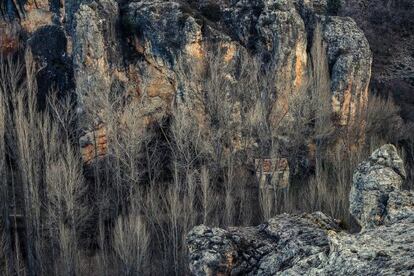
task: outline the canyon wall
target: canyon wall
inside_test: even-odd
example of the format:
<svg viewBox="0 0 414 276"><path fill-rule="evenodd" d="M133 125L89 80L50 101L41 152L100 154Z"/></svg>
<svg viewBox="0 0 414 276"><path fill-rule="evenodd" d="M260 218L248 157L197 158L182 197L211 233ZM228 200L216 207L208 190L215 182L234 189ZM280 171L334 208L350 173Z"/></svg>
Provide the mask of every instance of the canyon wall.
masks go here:
<svg viewBox="0 0 414 276"><path fill-rule="evenodd" d="M316 65L312 64L311 49L316 36L324 47L329 74L329 105L332 113L331 120L337 129L352 127L356 116L366 106L371 70L372 55L367 41L363 33L351 18L330 15L328 1L295 0L211 1L206 0L188 1L117 1L113 0L77 1L44 1L30 1L15 8L10 0L5 15L20 18L19 23L14 23L19 31L15 34L24 46L29 45L42 67L39 73L39 85L44 94L54 85L64 92L76 95L83 133L81 140L85 162L90 163L95 157L104 155L107 150L106 139L95 142L95 132L106 132L105 123L108 119L102 99L109 99L115 95L123 95L124 106L117 110L121 123L123 114L138 101L142 104L139 112L143 128L150 123L171 115L172 108L183 107L192 111L200 124L208 134L209 129L205 89L202 85L207 65L212 60L211 53L216 53L215 58L228 71L228 80L236 84L242 81L239 74L242 58L258 61L258 68L266 68L271 78L271 95L267 98L273 124L277 125L284 118L289 116L291 95L305 98L306 93L317 93L308 88L304 89L310 82L312 69L316 70ZM232 114L235 149L240 149L239 141L243 135L239 126L243 116L254 103L250 103L247 107L240 103L234 106ZM6 42L1 42L3 52L9 51L14 40L12 33ZM2 30L12 23L2 23ZM249 94L249 88L245 88L244 94ZM317 28L321 35L314 35Z"/></svg>

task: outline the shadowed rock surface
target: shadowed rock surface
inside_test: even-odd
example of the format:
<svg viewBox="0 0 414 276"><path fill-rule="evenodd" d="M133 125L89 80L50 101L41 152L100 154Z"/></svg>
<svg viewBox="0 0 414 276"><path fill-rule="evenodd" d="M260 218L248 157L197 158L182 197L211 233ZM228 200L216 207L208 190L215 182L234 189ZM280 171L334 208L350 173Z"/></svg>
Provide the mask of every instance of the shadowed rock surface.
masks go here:
<svg viewBox="0 0 414 276"><path fill-rule="evenodd" d="M340 15L349 16L353 18L364 32L370 44L374 56L373 61L371 85L373 91L385 96L392 96L401 108L401 114L404 119L414 121L414 96L413 98L414 87L414 1L410 0L389 1L377 0L347 0L342 2L342 7Z"/></svg>
<svg viewBox="0 0 414 276"><path fill-rule="evenodd" d="M282 214L257 227L235 228L223 229L204 226L197 226L188 234L189 264L191 272L195 275L350 275L411 275L414 271L414 235L414 196L412 192L399 190L405 175L402 161L393 145L385 145L373 153L369 160L360 164L355 174L350 199L350 211L363 229L355 235L342 231L335 220L320 213L297 215Z"/></svg>

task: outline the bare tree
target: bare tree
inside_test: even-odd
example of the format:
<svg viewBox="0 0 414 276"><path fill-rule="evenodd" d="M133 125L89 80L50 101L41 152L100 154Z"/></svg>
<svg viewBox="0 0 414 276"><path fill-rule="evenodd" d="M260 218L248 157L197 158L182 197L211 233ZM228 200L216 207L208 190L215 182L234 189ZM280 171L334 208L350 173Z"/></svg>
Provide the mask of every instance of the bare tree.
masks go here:
<svg viewBox="0 0 414 276"><path fill-rule="evenodd" d="M120 217L115 224L113 242L113 248L120 260L122 269L118 272L124 275L137 275L145 272L145 267L148 263L148 250L150 239L150 237L143 218L133 207L131 213L126 217Z"/></svg>

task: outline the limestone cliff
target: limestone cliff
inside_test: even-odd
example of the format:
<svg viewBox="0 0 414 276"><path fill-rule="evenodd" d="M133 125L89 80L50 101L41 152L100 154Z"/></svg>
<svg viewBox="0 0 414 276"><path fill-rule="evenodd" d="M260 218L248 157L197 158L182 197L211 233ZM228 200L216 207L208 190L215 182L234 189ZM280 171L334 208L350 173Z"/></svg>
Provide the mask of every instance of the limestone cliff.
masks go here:
<svg viewBox="0 0 414 276"><path fill-rule="evenodd" d="M350 211L362 227L361 233L350 234L340 229L336 220L319 213L296 215L282 214L257 227L220 229L203 226L197 226L188 234L189 262L191 272L195 275L362 275L409 275L413 270L413 253L414 239L412 233L414 229L414 196L412 192L399 190L405 174L402 162L394 146L387 144L374 152L368 161L361 164L355 173L350 199Z"/></svg>
<svg viewBox="0 0 414 276"><path fill-rule="evenodd" d="M276 94L270 97L270 103L274 125L289 112L289 96L303 92L311 67L310 51L316 26L320 26L329 66L332 117L339 128L352 124L354 117L366 104L372 57L368 43L363 33L351 18L330 16L327 1L299 0L210 1L206 0L188 1L181 0L171 1L154 0L150 1L79 0L75 1L33 1L14 7L12 1L7 1L6 17L20 17L21 40L30 46L38 59L45 65L40 83L43 92L56 84L65 92L75 91L83 118L81 125L88 137L107 119L101 111L103 107L92 100L120 94L128 98L123 110L128 110L130 102L141 101L144 107L140 109L143 123L168 115L172 105L183 105L195 111L200 124L203 124L205 111L204 92L200 87L203 73L208 55L214 47L223 52L221 57L231 73L237 74L241 55L246 55L260 62L260 66L268 66ZM98 148L94 155L89 146L84 151L86 163L106 150ZM3 51L8 51L13 39L9 39L5 42L0 42ZM234 120L236 125L242 115L241 110L234 110ZM183 73L183 68L191 68L190 75ZM228 79L237 82L237 77L230 75Z"/></svg>

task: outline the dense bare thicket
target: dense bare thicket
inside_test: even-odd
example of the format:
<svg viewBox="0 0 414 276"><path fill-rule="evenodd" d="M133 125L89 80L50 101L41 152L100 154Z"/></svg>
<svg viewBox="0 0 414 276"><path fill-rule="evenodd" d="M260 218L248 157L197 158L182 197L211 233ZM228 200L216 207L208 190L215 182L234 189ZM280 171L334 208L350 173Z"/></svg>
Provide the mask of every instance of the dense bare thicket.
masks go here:
<svg viewBox="0 0 414 276"><path fill-rule="evenodd" d="M6 271L11 275L47 275L57 271L70 275L78 272L78 238L88 212L83 199L85 188L81 164L77 151L59 119L64 120L64 114L56 114L56 120L51 119L52 108L39 113L37 103L37 89L35 79L37 69L30 52L26 52L24 63L10 59L2 60L0 69L1 85L1 114L2 137L1 141L2 163L2 211L6 260ZM55 103L50 102L50 107Z"/></svg>
<svg viewBox="0 0 414 276"><path fill-rule="evenodd" d="M197 224L216 226L253 225L282 212L323 211L349 224L348 196L354 168L374 148L385 142L400 144L407 161L412 160L414 143L412 128L400 120L398 108L389 100L371 95L367 108L362 108L349 126L339 126L332 114L329 70L320 30L316 28L310 59L311 68L301 86L292 91L277 92L276 66L272 62L264 63L243 52L236 53L236 58L230 62L226 58L226 45L213 46L200 68L186 68L183 61L179 78L199 85L182 84L187 96L193 97L191 101L177 99L164 117L147 115L146 106L150 100L145 89L145 74L140 99L121 94L115 85L110 91L99 91L92 87L82 93L77 106L72 99L58 99L53 93L49 96L45 110L38 110L36 76L38 68L29 51L21 62L10 59L0 61L0 181L2 223L0 229L0 266L6 275L181 275L187 274L185 236ZM83 132L93 133L98 128L106 135L105 155L93 157L91 163L83 164L78 142ZM282 179L277 165L268 172L263 169L265 159L288 164L290 174L287 183Z"/></svg>

